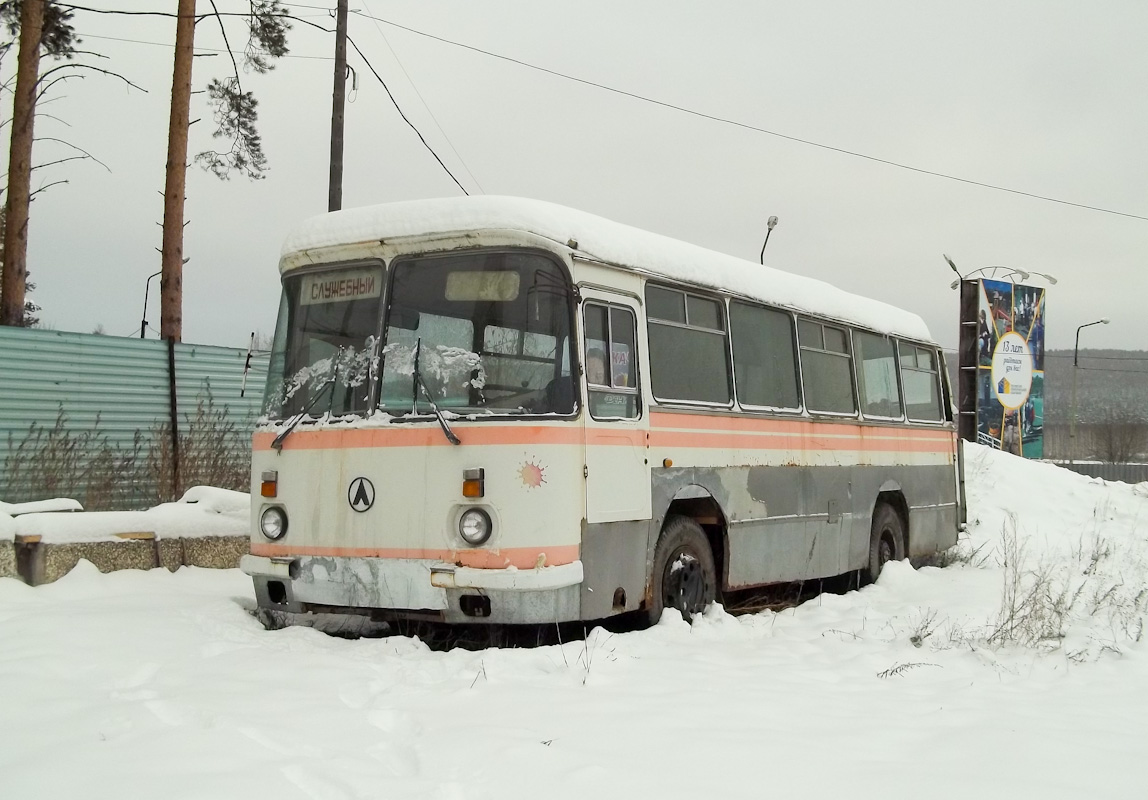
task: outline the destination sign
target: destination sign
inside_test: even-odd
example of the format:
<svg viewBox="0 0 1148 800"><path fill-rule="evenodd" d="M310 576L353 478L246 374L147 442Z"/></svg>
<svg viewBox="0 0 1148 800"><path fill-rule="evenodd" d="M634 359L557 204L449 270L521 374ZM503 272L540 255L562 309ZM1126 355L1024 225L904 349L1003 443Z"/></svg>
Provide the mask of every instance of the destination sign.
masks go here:
<svg viewBox="0 0 1148 800"><path fill-rule="evenodd" d="M381 293L381 273L374 269L353 269L311 274L303 276L300 298L301 306L350 301L354 300L378 298Z"/></svg>

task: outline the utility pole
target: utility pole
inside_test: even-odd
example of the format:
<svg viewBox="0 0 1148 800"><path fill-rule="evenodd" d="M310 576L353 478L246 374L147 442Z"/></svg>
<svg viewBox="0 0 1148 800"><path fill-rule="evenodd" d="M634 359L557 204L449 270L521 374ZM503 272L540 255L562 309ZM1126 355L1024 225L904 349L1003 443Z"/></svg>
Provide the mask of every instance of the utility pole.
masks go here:
<svg viewBox="0 0 1148 800"><path fill-rule="evenodd" d="M338 0L336 16L336 38L331 135L329 194L328 211L336 211L342 209L342 188L343 166L345 89L347 70L347 44L348 0Z"/></svg>
<svg viewBox="0 0 1148 800"><path fill-rule="evenodd" d="M195 0L179 0L167 156L161 266L161 338L180 341L182 336L182 283L184 214L192 71L195 25Z"/></svg>
<svg viewBox="0 0 1148 800"><path fill-rule="evenodd" d="M34 137L33 131L44 9L44 0L24 0L21 10L19 50L10 147L2 285L0 289L0 325L22 326L24 321L27 265L27 253L32 149Z"/></svg>

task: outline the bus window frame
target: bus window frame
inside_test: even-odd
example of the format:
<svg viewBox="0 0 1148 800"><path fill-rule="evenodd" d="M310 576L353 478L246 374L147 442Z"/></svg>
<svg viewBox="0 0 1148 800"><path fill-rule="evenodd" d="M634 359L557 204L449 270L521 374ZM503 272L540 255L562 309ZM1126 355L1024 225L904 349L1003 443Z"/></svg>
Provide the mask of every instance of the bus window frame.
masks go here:
<svg viewBox="0 0 1148 800"><path fill-rule="evenodd" d="M796 315L790 310L733 296L725 298L727 324L729 329L728 333L729 351L728 358L730 365L736 408L750 412L782 414L793 416L803 415L805 411L805 402L804 389L802 381ZM734 302L747 306L780 313L789 318L794 361L794 376L798 402L797 407L778 407L752 404L742 402L738 389L737 370L734 348L734 338L732 330L732 316L730 308Z"/></svg>
<svg viewBox="0 0 1148 800"><path fill-rule="evenodd" d="M383 319L387 306L390 287L390 262L380 257L361 258L341 260L309 265L290 270L280 276L280 290L281 304L285 297L286 281L312 274L358 268L381 268L381 285L377 308L379 321L375 328L376 348L382 349L381 339L384 328ZM372 414L377 407L378 383L381 377L381 371L373 364L370 369L368 380L367 415ZM318 420L319 416L308 414L302 422ZM289 419L289 416L272 418L278 421ZM276 318L276 330L278 327L278 318ZM284 342L285 349L290 342ZM286 380L285 374L280 380ZM367 418L360 415L361 420Z"/></svg>
<svg viewBox="0 0 1148 800"><path fill-rule="evenodd" d="M841 322L804 314L797 314L795 328L798 351L807 350L847 358L850 371L850 384L853 396L854 410L850 412L842 412L815 410L810 407L808 393L804 385L804 377L803 358L799 363L803 402L807 416L823 416L841 419L862 419L861 412L851 326ZM826 326L842 331L846 334L845 341L848 353L826 350L822 347L804 346L801 341L800 324L803 321L819 325L822 329L822 337Z"/></svg>
<svg viewBox="0 0 1148 800"><path fill-rule="evenodd" d="M731 339L724 296L719 294L714 295L656 280L646 280L643 284L643 306L645 310L646 336L647 348L650 349L650 326L657 324L724 337L725 369L729 401L722 403L709 401L668 398L662 398L654 393L653 380L653 357L649 357L649 367L651 376L650 397L656 404L682 405L720 410L734 410L736 400L732 362ZM683 311L687 321L683 323L651 317L645 295L646 289L651 286L658 289L676 292L683 295ZM723 318L719 320L724 326L722 331L688 324L688 299L691 295L700 299L715 302Z"/></svg>
<svg viewBox="0 0 1148 800"><path fill-rule="evenodd" d="M496 245L442 250L400 251L384 262L385 278L382 295L383 304L380 314L380 324L377 334L380 356L372 382L372 390L375 394L371 406L372 412L379 410L378 402L380 397L383 372L382 350L386 345L384 337L389 324L392 309L390 301L395 277L395 265L406 260L419 260L439 258L452 258L474 254L493 254L506 253L539 255L557 266L569 296L568 313L567 346L570 350L568 357L571 370L579 357L577 341L578 310L581 300L578 287L574 282L571 270L561 257L546 248L506 245ZM568 413L551 412L544 414L527 414L493 413L468 415L467 421L482 422L493 420L505 424L507 420L547 419L576 420L581 413L580 398L576 393L572 411ZM418 422L435 417L433 413L415 415L392 416L391 423Z"/></svg>
<svg viewBox="0 0 1148 800"><path fill-rule="evenodd" d="M905 411L905 424L939 426L952 424L953 420L947 418L945 407L945 395L943 383L941 379L942 360L939 348L932 345L918 343L912 340L896 338L897 348L898 373L901 377L903 402ZM902 345L931 352L933 356L935 367L933 371L937 392L939 419L934 420L920 419L910 416L908 399L905 393L903 370L900 349ZM927 372L916 368L910 368L915 372Z"/></svg>
<svg viewBox="0 0 1148 800"><path fill-rule="evenodd" d="M899 423L903 424L908 422L907 410L901 373L900 354L898 347L899 340L895 336L860 328L850 328L850 339L857 334L864 334L886 339L892 344L895 369L895 374L901 410L901 415L891 417L865 413L861 399L861 385L862 371L856 367L856 342L851 343L855 358L855 378L859 411L863 419L878 422Z"/></svg>
<svg viewBox="0 0 1148 800"><path fill-rule="evenodd" d="M616 422L614 421L631 422L641 421L644 413L639 353L639 316L636 309L624 304L597 298L587 298L582 303L582 336L583 342L580 365L585 391L585 407L590 417L596 421ZM589 341L586 335L586 310L592 306L602 308L606 313L607 335L607 359L612 358L613 330L612 309L619 309L629 314L633 324L634 345L633 350L635 387L617 387L613 385L613 373L611 365L608 360L606 367L609 374L610 385L590 383L585 365ZM590 394L595 391L601 393L612 393L628 395L635 397L635 416L599 416L593 412Z"/></svg>

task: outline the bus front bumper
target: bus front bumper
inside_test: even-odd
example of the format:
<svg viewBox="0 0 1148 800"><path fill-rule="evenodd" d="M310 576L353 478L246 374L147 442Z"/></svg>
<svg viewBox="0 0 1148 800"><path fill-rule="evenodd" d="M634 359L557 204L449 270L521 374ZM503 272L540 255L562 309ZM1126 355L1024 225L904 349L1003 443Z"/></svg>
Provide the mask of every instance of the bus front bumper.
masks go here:
<svg viewBox="0 0 1148 800"><path fill-rule="evenodd" d="M422 619L452 623L535 624L572 621L579 618L583 562L529 569L479 569L426 560L312 556L272 557L245 555L239 567L253 579L260 612L270 612L277 624L310 624L307 615L349 616L348 625L366 618L380 623L393 619Z"/></svg>

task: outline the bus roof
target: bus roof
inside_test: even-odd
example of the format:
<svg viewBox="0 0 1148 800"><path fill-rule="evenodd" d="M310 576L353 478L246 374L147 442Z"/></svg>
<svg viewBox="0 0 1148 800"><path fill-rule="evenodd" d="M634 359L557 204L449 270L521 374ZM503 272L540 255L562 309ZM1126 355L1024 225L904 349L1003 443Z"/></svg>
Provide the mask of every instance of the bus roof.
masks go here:
<svg viewBox="0 0 1148 800"><path fill-rule="evenodd" d="M574 240L578 253L614 265L635 269L648 275L729 292L798 311L827 316L867 328L931 342L932 337L920 316L879 301L854 295L822 281L785 272L549 202L510 197L478 196L399 202L345 210L313 217L302 223L284 242L282 256L320 248L406 237L499 230L521 231L543 237L564 246Z"/></svg>

